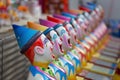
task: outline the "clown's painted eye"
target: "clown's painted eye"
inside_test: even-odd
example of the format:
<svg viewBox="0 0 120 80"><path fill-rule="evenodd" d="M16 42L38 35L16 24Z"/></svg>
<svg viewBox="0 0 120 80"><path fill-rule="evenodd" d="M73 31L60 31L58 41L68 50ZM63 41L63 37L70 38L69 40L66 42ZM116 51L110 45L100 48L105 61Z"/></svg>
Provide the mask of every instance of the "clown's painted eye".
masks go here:
<svg viewBox="0 0 120 80"><path fill-rule="evenodd" d="M53 36L53 40L56 40L58 36L55 34Z"/></svg>
<svg viewBox="0 0 120 80"><path fill-rule="evenodd" d="M60 34L62 35L67 32L63 29L62 29Z"/></svg>
<svg viewBox="0 0 120 80"><path fill-rule="evenodd" d="M39 55L43 55L44 50L43 52L43 50L44 49L39 46L36 46L34 49L34 53L35 53Z"/></svg>
<svg viewBox="0 0 120 80"><path fill-rule="evenodd" d="M50 34L52 41L55 41L58 37L57 33L55 31L51 31Z"/></svg>
<svg viewBox="0 0 120 80"><path fill-rule="evenodd" d="M69 31L71 31L73 29L70 25L69 27Z"/></svg>
<svg viewBox="0 0 120 80"><path fill-rule="evenodd" d="M48 40L46 37L44 40L44 44L45 44L49 41Z"/></svg>

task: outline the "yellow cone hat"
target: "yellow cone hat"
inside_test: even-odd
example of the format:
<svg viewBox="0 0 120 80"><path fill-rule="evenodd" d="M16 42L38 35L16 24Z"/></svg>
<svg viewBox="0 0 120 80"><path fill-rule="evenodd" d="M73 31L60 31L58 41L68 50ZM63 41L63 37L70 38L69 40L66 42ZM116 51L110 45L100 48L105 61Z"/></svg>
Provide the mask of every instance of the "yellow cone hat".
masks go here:
<svg viewBox="0 0 120 80"><path fill-rule="evenodd" d="M45 31L48 27L42 25L32 22L27 22L27 24L29 28L41 31Z"/></svg>
<svg viewBox="0 0 120 80"><path fill-rule="evenodd" d="M69 10L69 12L78 13L80 14L84 12L83 10Z"/></svg>

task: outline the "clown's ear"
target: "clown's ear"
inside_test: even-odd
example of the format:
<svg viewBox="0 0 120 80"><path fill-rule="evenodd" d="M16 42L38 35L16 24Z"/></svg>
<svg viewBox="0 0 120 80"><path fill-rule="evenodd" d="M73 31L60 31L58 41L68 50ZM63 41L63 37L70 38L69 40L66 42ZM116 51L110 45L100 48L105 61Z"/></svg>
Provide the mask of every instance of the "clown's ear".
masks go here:
<svg viewBox="0 0 120 80"><path fill-rule="evenodd" d="M44 49L43 48L39 46L35 46L34 50L34 54L35 53L42 56L44 52Z"/></svg>

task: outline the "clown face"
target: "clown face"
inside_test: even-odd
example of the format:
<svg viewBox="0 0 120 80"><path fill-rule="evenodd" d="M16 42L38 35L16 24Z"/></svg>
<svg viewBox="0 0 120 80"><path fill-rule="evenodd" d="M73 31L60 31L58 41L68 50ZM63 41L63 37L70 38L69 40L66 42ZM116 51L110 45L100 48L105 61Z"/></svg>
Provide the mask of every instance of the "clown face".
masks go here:
<svg viewBox="0 0 120 80"><path fill-rule="evenodd" d="M58 57L62 55L63 55L64 50L63 50L62 46L62 42L58 35L57 34L54 30L53 30L48 33L50 34L45 35L48 37L49 35L51 42L52 40L53 46L53 52L56 57Z"/></svg>
<svg viewBox="0 0 120 80"><path fill-rule="evenodd" d="M99 7L97 6L95 9L97 15L100 17L101 14L100 11Z"/></svg>
<svg viewBox="0 0 120 80"><path fill-rule="evenodd" d="M86 25L84 26L83 27L83 28L87 28L89 26L89 22L84 15L78 15L78 22L79 24L84 23Z"/></svg>
<svg viewBox="0 0 120 80"><path fill-rule="evenodd" d="M40 36L32 45L26 52L25 54L29 59L33 65L46 67L49 63L50 62L53 60L54 60L54 55L52 54L53 46L49 40L47 39L45 35L41 34Z"/></svg>
<svg viewBox="0 0 120 80"><path fill-rule="evenodd" d="M82 30L81 31L81 36L83 36L83 37L87 35L87 26L88 28L87 24L88 26L88 21L87 20L83 15L79 15L77 19L76 19Z"/></svg>
<svg viewBox="0 0 120 80"><path fill-rule="evenodd" d="M77 33L77 36L79 40L81 39L83 35L82 34L83 32L81 28L78 24L74 19L71 19L71 23L75 29Z"/></svg>
<svg viewBox="0 0 120 80"><path fill-rule="evenodd" d="M43 43L43 49L39 46L35 46L34 51L34 52L36 55L35 54L35 59L33 59L37 61L41 60L39 57L40 56L42 56L42 60L44 60L42 61L47 60L51 62L53 59L52 60L52 56L48 56L51 55L53 47L53 46L49 40L44 36L46 35L41 35L40 37Z"/></svg>
<svg viewBox="0 0 120 80"><path fill-rule="evenodd" d="M56 30L58 33L63 42L62 44L65 51L69 50L72 46L72 45L70 41L70 37L67 32L65 28L63 26L59 26Z"/></svg>
<svg viewBox="0 0 120 80"><path fill-rule="evenodd" d="M95 22L98 22L100 17L99 18L99 14L97 14L97 11L92 11L91 15L94 19Z"/></svg>
<svg viewBox="0 0 120 80"><path fill-rule="evenodd" d="M71 24L67 23L65 26L66 29L71 37L70 40L71 38L71 43L74 44L78 43L77 42L77 35Z"/></svg>
<svg viewBox="0 0 120 80"><path fill-rule="evenodd" d="M93 27L97 27L100 21L100 16L98 12L100 11L97 12L95 9L94 11L92 11L91 15L93 19Z"/></svg>
<svg viewBox="0 0 120 80"><path fill-rule="evenodd" d="M94 27L95 22L93 18L89 13L85 12L84 14L86 18L89 22L88 31L90 32L92 28L93 27Z"/></svg>
<svg viewBox="0 0 120 80"><path fill-rule="evenodd" d="M101 5L98 5L97 7L99 10L100 15L100 19L102 19L104 16L104 10Z"/></svg>

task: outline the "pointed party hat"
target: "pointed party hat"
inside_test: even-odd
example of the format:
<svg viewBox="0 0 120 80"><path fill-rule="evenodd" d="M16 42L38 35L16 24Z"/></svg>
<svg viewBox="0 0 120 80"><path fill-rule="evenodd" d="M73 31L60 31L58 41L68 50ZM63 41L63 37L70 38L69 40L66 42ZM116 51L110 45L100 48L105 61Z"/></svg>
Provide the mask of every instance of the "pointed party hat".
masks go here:
<svg viewBox="0 0 120 80"><path fill-rule="evenodd" d="M91 10L84 6L82 6L78 9L88 12L92 11Z"/></svg>
<svg viewBox="0 0 120 80"><path fill-rule="evenodd" d="M81 14L85 11L81 10L69 10L69 12L77 14Z"/></svg>
<svg viewBox="0 0 120 80"><path fill-rule="evenodd" d="M63 20L70 21L71 19L71 18L60 15L57 14L53 14L53 17L58 18Z"/></svg>
<svg viewBox="0 0 120 80"><path fill-rule="evenodd" d="M51 21L40 19L39 22L40 20L40 24L48 27L53 27L58 24L56 23Z"/></svg>
<svg viewBox="0 0 120 80"><path fill-rule="evenodd" d="M79 14L71 11L66 12L75 16L77 16Z"/></svg>
<svg viewBox="0 0 120 80"><path fill-rule="evenodd" d="M58 18L53 17L49 16L47 16L47 19L50 21L58 23L64 23L65 21Z"/></svg>
<svg viewBox="0 0 120 80"><path fill-rule="evenodd" d="M41 25L37 24L37 26L35 23L29 22L28 23L30 26L29 27L33 29L43 31L43 35L44 33L45 35L52 30L53 30L53 28L49 28L46 26ZM31 25L31 24L32 24L33 25ZM39 28L38 29L38 27L39 27ZM42 28L42 29L41 30L41 28Z"/></svg>
<svg viewBox="0 0 120 80"><path fill-rule="evenodd" d="M98 6L96 4L89 2L88 1L86 7L92 10L93 10Z"/></svg>
<svg viewBox="0 0 120 80"><path fill-rule="evenodd" d="M64 16L72 18L76 18L77 17L71 14L66 12L65 12L60 13Z"/></svg>
<svg viewBox="0 0 120 80"><path fill-rule="evenodd" d="M91 10L94 10L96 8L94 6L90 5L86 5L85 7Z"/></svg>
<svg viewBox="0 0 120 80"><path fill-rule="evenodd" d="M36 35L39 31L34 30L27 28L26 27L13 24L13 26L12 24L13 28L17 41L20 48L21 50L34 35L35 37L35 33Z"/></svg>
<svg viewBox="0 0 120 80"><path fill-rule="evenodd" d="M47 27L33 22L27 22L28 27L35 30L44 31L48 28Z"/></svg>
<svg viewBox="0 0 120 80"><path fill-rule="evenodd" d="M87 2L87 5L90 5L96 7L97 5L96 4L91 2Z"/></svg>

